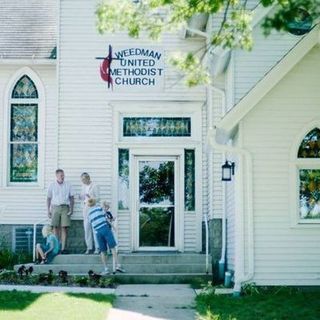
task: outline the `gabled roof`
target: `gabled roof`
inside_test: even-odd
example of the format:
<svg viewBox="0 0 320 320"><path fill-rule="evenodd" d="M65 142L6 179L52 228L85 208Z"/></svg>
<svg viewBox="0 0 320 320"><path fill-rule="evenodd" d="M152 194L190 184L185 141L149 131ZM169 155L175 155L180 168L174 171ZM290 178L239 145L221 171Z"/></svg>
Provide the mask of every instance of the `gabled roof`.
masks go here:
<svg viewBox="0 0 320 320"><path fill-rule="evenodd" d="M217 126L227 132L231 132L243 117L245 117L248 112L255 107L260 100L295 66L319 41L319 26L316 26L293 47L265 76L235 105L224 117Z"/></svg>
<svg viewBox="0 0 320 320"><path fill-rule="evenodd" d="M57 10L58 0L1 0L0 9L0 59L38 59L49 58L53 49L56 47L57 29Z"/></svg>

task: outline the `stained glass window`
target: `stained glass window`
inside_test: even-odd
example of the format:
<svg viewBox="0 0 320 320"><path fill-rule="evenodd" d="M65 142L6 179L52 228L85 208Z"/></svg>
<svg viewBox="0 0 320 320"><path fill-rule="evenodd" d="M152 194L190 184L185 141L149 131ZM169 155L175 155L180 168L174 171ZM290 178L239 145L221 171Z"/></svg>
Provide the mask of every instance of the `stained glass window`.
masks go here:
<svg viewBox="0 0 320 320"><path fill-rule="evenodd" d="M36 98L38 98L38 93L36 88L32 80L26 75L24 75L16 84L13 90L12 94L12 98L17 99Z"/></svg>
<svg viewBox="0 0 320 320"><path fill-rule="evenodd" d="M38 154L38 144L11 144L10 155L10 164L11 168L10 173L10 182L37 182L38 168L37 164Z"/></svg>
<svg viewBox="0 0 320 320"><path fill-rule="evenodd" d="M184 194L185 204L185 210L188 211L194 211L195 209L195 151L193 150L187 150L186 148L185 153L185 185L185 190Z"/></svg>
<svg viewBox="0 0 320 320"><path fill-rule="evenodd" d="M123 136L126 137L191 137L191 118L187 117L123 117Z"/></svg>
<svg viewBox="0 0 320 320"><path fill-rule="evenodd" d="M13 90L12 95L12 102L10 105L10 136L9 134L10 144L9 153L10 165L9 182L38 182L38 99L38 93L34 84L30 78L25 75L18 81ZM26 98L33 99L34 103L24 103ZM19 101L21 98L21 104Z"/></svg>
<svg viewBox="0 0 320 320"><path fill-rule="evenodd" d="M38 114L37 110L38 106L37 104L11 104L11 131L10 133L11 137L11 141L37 141L38 131Z"/></svg>
<svg viewBox="0 0 320 320"><path fill-rule="evenodd" d="M299 169L299 213L301 219L320 219L320 169L311 169L304 165L304 169ZM319 128L315 128L308 133L304 138L301 143L298 152L298 158L307 159L320 159L320 132Z"/></svg>
<svg viewBox="0 0 320 320"><path fill-rule="evenodd" d="M127 149L119 149L118 154L118 209L121 210L125 210L129 209L129 150Z"/></svg>
<svg viewBox="0 0 320 320"><path fill-rule="evenodd" d="M314 128L316 129L311 130L304 138L299 148L298 153L298 158L319 158L320 156L320 129L318 128Z"/></svg>
<svg viewBox="0 0 320 320"><path fill-rule="evenodd" d="M311 169L300 169L299 171L300 187L299 185L300 193L300 200L299 198L300 206L300 219L320 219L320 170L316 169L315 170Z"/></svg>

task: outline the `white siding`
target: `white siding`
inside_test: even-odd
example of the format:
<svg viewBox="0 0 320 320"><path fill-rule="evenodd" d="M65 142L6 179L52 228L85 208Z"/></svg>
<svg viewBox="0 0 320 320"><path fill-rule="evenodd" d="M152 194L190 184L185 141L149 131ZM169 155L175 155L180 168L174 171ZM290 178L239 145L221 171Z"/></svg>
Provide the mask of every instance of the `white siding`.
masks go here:
<svg viewBox="0 0 320 320"><path fill-rule="evenodd" d="M116 100L126 101L129 113L131 102L143 101L163 101L163 110L170 112L170 106L165 102L182 101L205 101L205 92L204 87L188 88L184 85L180 75L169 65L165 65L165 91L156 94L145 90L138 93L114 93L107 91L105 83L100 79L99 62L95 57L105 55L108 43L117 46L132 46L143 45L158 46L163 49L167 58L173 51L195 51L204 45L203 39L197 40L193 39L185 40L174 34L166 34L159 42L155 43L143 38L138 40L132 39L123 33L101 35L97 34L95 14L96 2L84 0L65 0L61 2L60 17L59 65L59 91L60 95L59 106L59 166L65 169L67 176L76 187L76 191L79 191L80 185L79 177L82 171L88 171L91 175L93 180L100 185L102 198L110 201L116 188L116 181L112 181L114 166L117 154L113 154L114 136L113 130L118 127L112 123L113 117L111 103ZM118 213L118 236L121 250L129 250L131 245L131 218L129 213ZM185 220L185 250L192 250L196 249L196 239L197 224L201 222L188 215ZM74 219L82 219L78 204L76 208ZM113 204L113 210L116 211L116 204Z"/></svg>
<svg viewBox="0 0 320 320"><path fill-rule="evenodd" d="M210 218L221 218L222 214L223 206L223 196L221 176L221 167L223 163L223 154L219 151L213 149L213 161L209 165L213 167L213 217ZM213 124L215 125L221 120L224 111L223 100L222 94L214 90L213 95Z"/></svg>
<svg viewBox="0 0 320 320"><path fill-rule="evenodd" d="M47 217L46 202L46 190L41 188L33 187L26 185L19 187L6 187L4 184L4 177L2 177L2 183L0 187L0 223L26 224L36 222ZM44 146L45 150L45 164L44 175L45 187L47 187L49 182L53 179L57 161L56 157L57 139L57 119L56 78L55 65L39 66L41 65L32 65L28 66L37 73L44 86L45 105L39 106L45 108L45 123L40 124L45 126L45 142ZM4 147L7 142L1 138L5 137L4 130L4 123L9 107L8 103L4 97L5 91L9 81L22 66L1 64L0 67L0 126L1 137L0 142L0 150L4 150ZM5 166L3 152L0 157L1 175Z"/></svg>
<svg viewBox="0 0 320 320"><path fill-rule="evenodd" d="M264 36L260 25L258 25L254 28L253 35L254 46L251 52L240 50L235 51L234 56L234 102L236 103L253 88L255 84L263 78L292 48L302 37L295 36L288 33L281 33L274 31L267 37Z"/></svg>
<svg viewBox="0 0 320 320"><path fill-rule="evenodd" d="M192 212L186 212L184 218L184 251L189 252L193 252L197 250L197 227L196 214Z"/></svg>
<svg viewBox="0 0 320 320"><path fill-rule="evenodd" d="M254 227L255 273L253 281L258 284L279 285L320 285L320 257L319 253L320 245L320 225L314 225L310 228L300 225L291 228L291 215L296 213L290 211L290 193L295 186L290 186L290 152L295 138L307 124L315 119L319 119L320 92L319 88L320 76L320 50L318 45L280 81L243 120L243 137L244 147L253 154L253 191Z"/></svg>

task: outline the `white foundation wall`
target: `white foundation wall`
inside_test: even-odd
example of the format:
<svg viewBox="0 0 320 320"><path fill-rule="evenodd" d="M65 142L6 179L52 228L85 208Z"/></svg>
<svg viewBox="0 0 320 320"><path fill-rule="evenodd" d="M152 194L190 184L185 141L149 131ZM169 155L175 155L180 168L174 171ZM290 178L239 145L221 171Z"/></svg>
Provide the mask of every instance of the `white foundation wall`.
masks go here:
<svg viewBox="0 0 320 320"><path fill-rule="evenodd" d="M1 180L0 189L0 224L32 224L47 218L46 199L46 189L48 185L54 177L54 172L56 168L57 160L57 96L56 73L56 68L55 64L43 65L32 64L28 65L13 65L4 63L0 65L0 130L1 134L0 145L1 154L0 155ZM44 169L43 175L39 175L39 181L44 181L44 186L31 186L26 183L16 186L8 186L5 176L8 175L9 169L5 161L4 151L7 138L5 122L8 124L8 112L10 107L9 102L5 96L7 87L15 74L26 67L27 67L37 74L44 87L44 104L39 104L39 108L43 108L45 115L44 121L40 121L40 127L44 127L44 133L45 137L40 137L43 142L40 147L44 152L44 160L41 164ZM20 80L17 77L16 81Z"/></svg>
<svg viewBox="0 0 320 320"><path fill-rule="evenodd" d="M93 181L100 185L101 198L112 202L118 183L113 179L116 168L117 156L114 146L117 142L114 138L118 133L113 131L120 126L114 124L113 103L127 105L127 112L130 113L130 104L139 102L153 106L153 102L161 103L162 110L173 112L171 108L173 102L193 102L200 106L205 103L206 96L204 87L190 88L186 87L181 76L169 64L165 64L164 91L153 93L144 88L136 93L115 93L107 89L107 85L100 77L99 66L101 61L94 58L107 55L108 44L117 47L126 47L145 46L156 47L163 50L167 59L174 51L196 51L204 45L203 39L182 39L179 34L167 34L158 42L152 42L146 38L136 39L131 39L124 33L99 35L97 31L95 12L97 2L84 0L62 0L60 8L60 37L58 47L59 69L59 134L58 165L65 170L66 177L75 187L76 193L80 191L80 175L84 170L91 175ZM202 212L195 214L185 214L184 221L185 236L184 243L185 250L194 251L199 245L195 239L201 223ZM118 216L118 237L121 251L131 250L132 229L130 225L131 212L120 212ZM82 219L80 201L77 201L74 219ZM116 203L112 203L112 211L117 214Z"/></svg>
<svg viewBox="0 0 320 320"><path fill-rule="evenodd" d="M292 194L297 186L292 184L292 175L290 153L296 138L309 123L319 118L320 96L319 84L320 80L320 49L318 45L308 53L255 107L243 120L243 146L253 155L253 182L254 242L255 272L252 281L259 285L320 285L320 257L319 253L320 233L320 224L304 225L292 223L292 217L297 216L299 212L292 212ZM294 147L298 150L299 144ZM247 224L246 218L243 224Z"/></svg>

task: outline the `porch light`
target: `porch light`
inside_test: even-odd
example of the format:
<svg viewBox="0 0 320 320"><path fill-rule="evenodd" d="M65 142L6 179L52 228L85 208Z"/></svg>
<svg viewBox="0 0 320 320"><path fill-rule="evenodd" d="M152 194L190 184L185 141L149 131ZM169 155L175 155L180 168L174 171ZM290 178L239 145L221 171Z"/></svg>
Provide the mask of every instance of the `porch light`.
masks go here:
<svg viewBox="0 0 320 320"><path fill-rule="evenodd" d="M232 175L234 175L234 173L235 163L226 160L224 165L222 165L222 181L231 181L232 179Z"/></svg>

